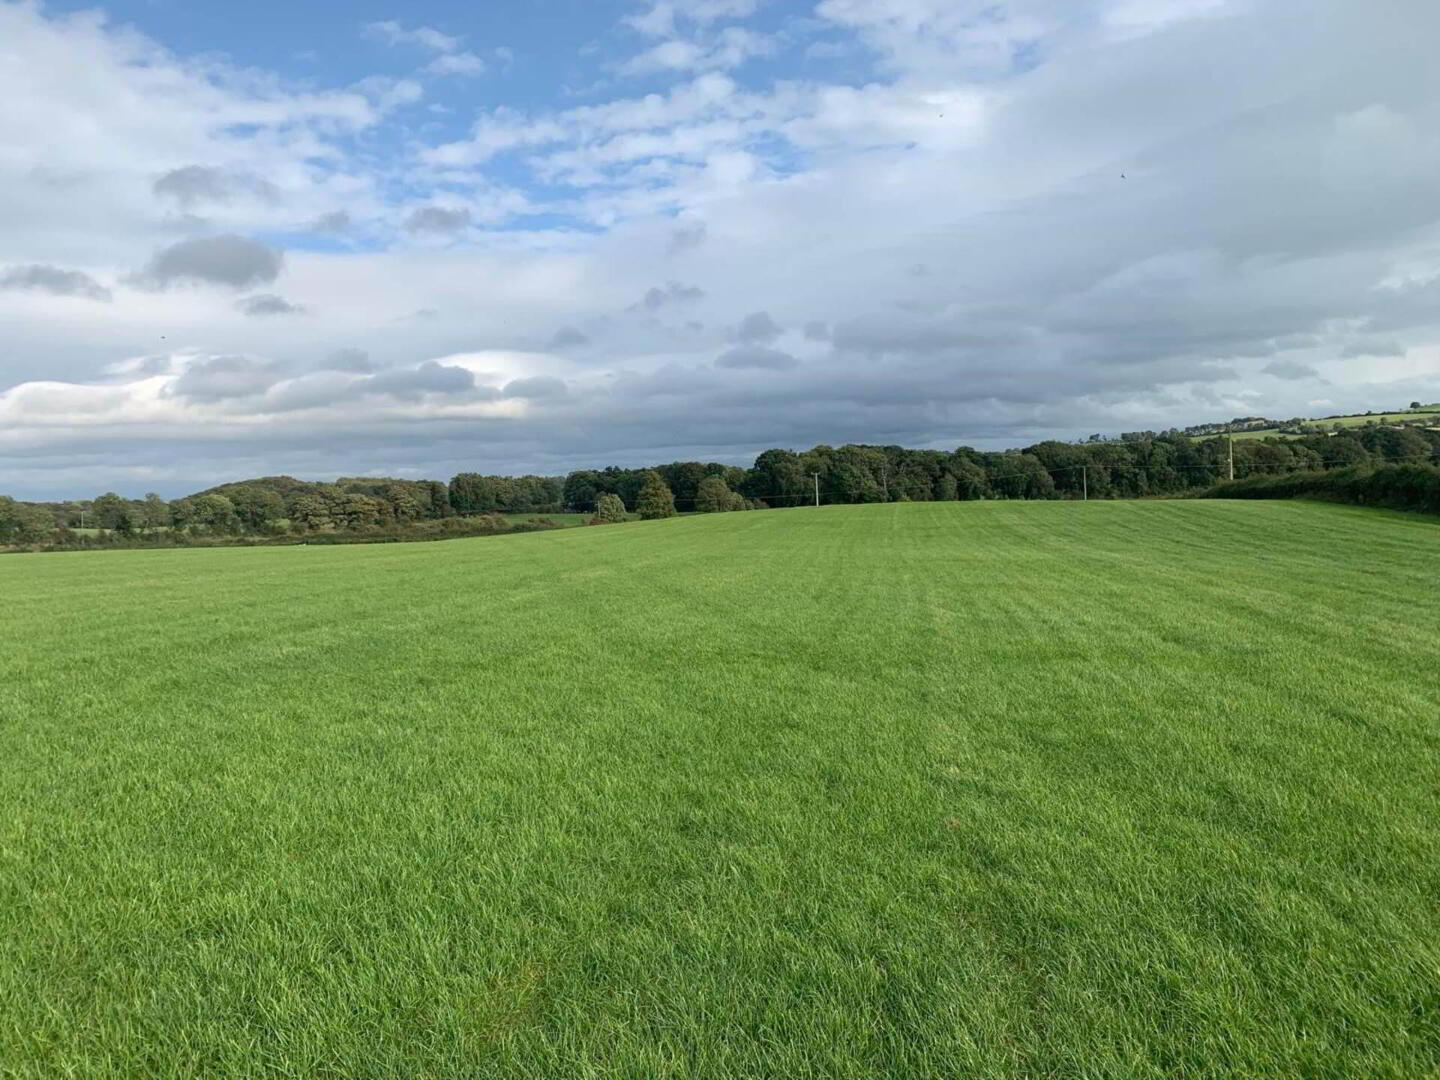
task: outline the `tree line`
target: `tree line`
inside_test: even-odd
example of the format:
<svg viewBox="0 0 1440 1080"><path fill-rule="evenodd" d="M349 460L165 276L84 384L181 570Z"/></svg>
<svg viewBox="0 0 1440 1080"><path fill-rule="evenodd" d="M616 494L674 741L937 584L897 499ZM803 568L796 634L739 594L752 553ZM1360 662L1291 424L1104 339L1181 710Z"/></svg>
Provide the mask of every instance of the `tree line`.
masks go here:
<svg viewBox="0 0 1440 1080"><path fill-rule="evenodd" d="M1264 499L1307 498L1410 511L1440 513L1440 466L1412 463L1275 474L1260 474L1219 484L1204 493L1207 497Z"/></svg>
<svg viewBox="0 0 1440 1080"><path fill-rule="evenodd" d="M595 524L689 512L721 512L821 504L992 499L1123 498L1194 493L1228 479L1232 467L1237 478L1405 463L1440 463L1440 430L1378 425L1284 439L1191 438L1178 431L1128 433L1119 440L1047 441L1010 451L934 450L872 445L817 446L808 450L768 449L747 468L715 462L674 462L643 468L609 467L574 471L565 476L507 476L462 472L447 481L352 477L321 484L279 475L225 484L169 501L154 492L136 500L109 491L91 500L29 504L0 496L0 545L120 543L158 533L199 537L370 534L423 537L440 533L434 523L456 518L583 513ZM499 519L485 527L499 531Z"/></svg>

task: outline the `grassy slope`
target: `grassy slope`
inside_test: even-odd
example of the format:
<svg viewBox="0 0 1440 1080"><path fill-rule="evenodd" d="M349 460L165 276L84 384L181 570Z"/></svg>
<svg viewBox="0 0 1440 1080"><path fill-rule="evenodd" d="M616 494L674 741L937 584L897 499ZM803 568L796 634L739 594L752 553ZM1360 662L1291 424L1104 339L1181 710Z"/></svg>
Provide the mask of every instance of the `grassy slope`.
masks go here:
<svg viewBox="0 0 1440 1080"><path fill-rule="evenodd" d="M1440 805L1436 799L1440 527L1423 519L1302 503L1100 502L900 505L741 514L428 545L97 553L0 559L7 631L0 645L0 1075L190 1077L1421 1076L1440 1065Z"/></svg>
<svg viewBox="0 0 1440 1080"><path fill-rule="evenodd" d="M1360 414L1328 419L1316 419L1307 422L1319 425L1327 433L1336 422L1346 428L1360 428L1373 421L1378 424L1390 424L1428 422L1428 426L1440 425L1440 410L1420 410L1382 414L1364 415ZM1300 437L1281 432L1276 428L1233 433L1235 439L1292 438Z"/></svg>

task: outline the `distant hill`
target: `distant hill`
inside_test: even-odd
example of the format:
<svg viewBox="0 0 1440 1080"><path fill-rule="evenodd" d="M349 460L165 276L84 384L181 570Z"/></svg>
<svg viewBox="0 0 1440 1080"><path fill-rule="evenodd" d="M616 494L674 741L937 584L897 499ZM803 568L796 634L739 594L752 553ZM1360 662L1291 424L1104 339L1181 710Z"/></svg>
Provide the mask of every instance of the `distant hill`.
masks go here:
<svg viewBox="0 0 1440 1080"><path fill-rule="evenodd" d="M1440 403L1426 404L1416 402L1406 409L1379 413L1336 414L1318 418L1294 418L1283 421L1261 417L1240 417L1225 422L1207 423L1184 428L1183 435L1195 437L1205 437L1223 434L1235 434L1255 438L1324 434L1368 425L1385 426L1411 426L1440 429Z"/></svg>

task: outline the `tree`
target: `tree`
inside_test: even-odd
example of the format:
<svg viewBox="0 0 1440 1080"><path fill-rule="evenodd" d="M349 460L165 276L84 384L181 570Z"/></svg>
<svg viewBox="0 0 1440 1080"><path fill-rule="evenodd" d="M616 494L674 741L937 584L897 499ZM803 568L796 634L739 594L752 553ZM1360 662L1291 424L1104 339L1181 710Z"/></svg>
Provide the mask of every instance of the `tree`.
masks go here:
<svg viewBox="0 0 1440 1080"><path fill-rule="evenodd" d="M747 474L743 487L744 493L753 498L772 501L779 506L794 506L804 494L810 481L798 456L792 451L780 449L770 449L761 453Z"/></svg>
<svg viewBox="0 0 1440 1080"><path fill-rule="evenodd" d="M390 484L384 488L381 496L389 503L394 517L401 521L410 521L420 518L425 510L413 493L404 484Z"/></svg>
<svg viewBox="0 0 1440 1080"><path fill-rule="evenodd" d="M562 491L562 502L566 508L581 512L593 510L597 508L597 497L601 492L597 483L598 477L594 471L585 470L570 473L565 479Z"/></svg>
<svg viewBox="0 0 1440 1080"><path fill-rule="evenodd" d="M270 523L284 517L286 512L284 500L275 490L253 484L241 484L227 487L225 498L229 499L241 525L251 530L260 530Z"/></svg>
<svg viewBox="0 0 1440 1080"><path fill-rule="evenodd" d="M117 530L123 519L128 526L128 508L127 501L114 492L107 492L95 499L92 505L93 522L97 528Z"/></svg>
<svg viewBox="0 0 1440 1080"><path fill-rule="evenodd" d="M331 508L331 513L337 525L347 529L362 529L378 525L388 512L388 506L382 499L362 494L348 493L341 495Z"/></svg>
<svg viewBox="0 0 1440 1080"><path fill-rule="evenodd" d="M618 523L627 521L627 514L623 502L617 495L606 493L599 496L597 500L594 521L598 523Z"/></svg>
<svg viewBox="0 0 1440 1080"><path fill-rule="evenodd" d="M180 498L171 501L168 506L172 527L183 529L197 522L197 509L193 498Z"/></svg>
<svg viewBox="0 0 1440 1080"><path fill-rule="evenodd" d="M636 509L642 519L649 520L667 518L675 515L676 511L672 492L659 476L652 471L648 475L637 496Z"/></svg>
<svg viewBox="0 0 1440 1080"><path fill-rule="evenodd" d="M157 493L146 493L142 511L142 516L144 524L147 529L157 529L170 526L173 520L170 505Z"/></svg>
<svg viewBox="0 0 1440 1080"><path fill-rule="evenodd" d="M432 518L446 518L454 515L454 510L451 504L448 488L444 482L436 481L425 482L430 492L430 499L428 511L428 516Z"/></svg>
<svg viewBox="0 0 1440 1080"><path fill-rule="evenodd" d="M493 488L488 477L472 473L462 473L455 476L450 483L450 502L456 512L463 515L484 513L494 510L496 506Z"/></svg>
<svg viewBox="0 0 1440 1080"><path fill-rule="evenodd" d="M291 503L290 516L292 528L299 528L314 531L330 528L334 523L327 503L323 498L311 495L298 497Z"/></svg>
<svg viewBox="0 0 1440 1080"><path fill-rule="evenodd" d="M228 497L216 494L206 494L194 498L194 522L218 533L226 533L236 531L239 526L239 520L235 512L234 505Z"/></svg>
<svg viewBox="0 0 1440 1080"><path fill-rule="evenodd" d="M682 462L670 466L665 470L666 474L662 479L666 479L676 498L681 504L688 505L693 504L697 498L700 486L707 478L705 466L698 462Z"/></svg>
<svg viewBox="0 0 1440 1080"><path fill-rule="evenodd" d="M56 533L56 523L53 515L41 507L18 502L8 496L0 496L0 544L22 544L41 542Z"/></svg>
<svg viewBox="0 0 1440 1080"><path fill-rule="evenodd" d="M705 513L723 512L732 509L731 495L733 494L720 476L706 476L699 482L694 499L694 507L697 511Z"/></svg>

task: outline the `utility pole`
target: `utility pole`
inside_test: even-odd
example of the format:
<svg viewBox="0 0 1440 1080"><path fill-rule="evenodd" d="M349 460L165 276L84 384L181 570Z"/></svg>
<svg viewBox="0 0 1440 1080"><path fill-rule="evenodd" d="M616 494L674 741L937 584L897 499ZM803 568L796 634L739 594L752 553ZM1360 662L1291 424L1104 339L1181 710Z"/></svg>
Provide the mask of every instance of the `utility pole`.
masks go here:
<svg viewBox="0 0 1440 1080"><path fill-rule="evenodd" d="M1081 468L1082 472L1082 501L1088 501L1088 466L1082 464Z"/></svg>
<svg viewBox="0 0 1440 1080"><path fill-rule="evenodd" d="M812 474L814 483L814 504L817 509L820 505L819 484L819 474L817 472Z"/></svg>
<svg viewBox="0 0 1440 1080"><path fill-rule="evenodd" d="M1228 437L1228 479L1232 481L1235 479L1234 470L1234 456L1233 433L1227 433Z"/></svg>

